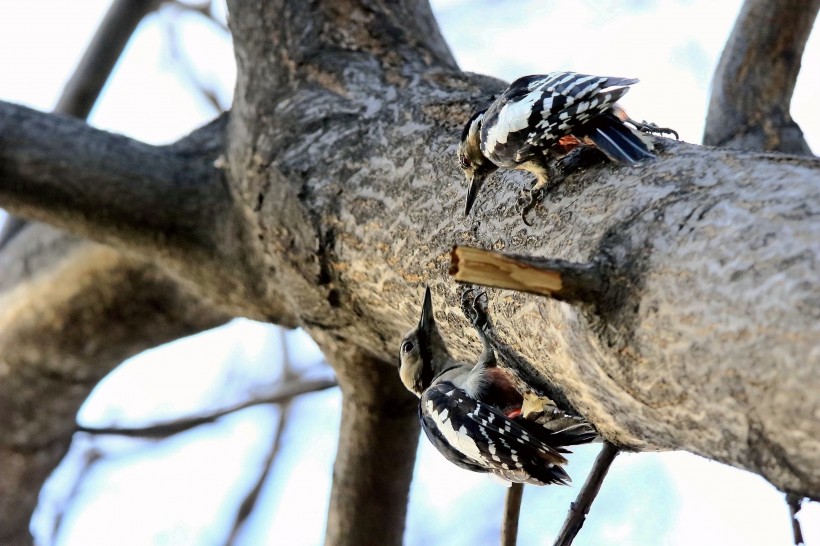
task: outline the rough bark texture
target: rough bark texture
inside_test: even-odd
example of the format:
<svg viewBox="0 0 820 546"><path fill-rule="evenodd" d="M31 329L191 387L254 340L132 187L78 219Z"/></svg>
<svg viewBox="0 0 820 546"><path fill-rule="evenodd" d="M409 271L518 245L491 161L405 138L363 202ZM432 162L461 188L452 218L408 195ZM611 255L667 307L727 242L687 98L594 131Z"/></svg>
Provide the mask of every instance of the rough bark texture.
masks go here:
<svg viewBox="0 0 820 546"><path fill-rule="evenodd" d="M369 0L247 3L229 2L238 66L236 97L225 132L213 123L184 145L156 149L17 107L0 104L0 114L17 120L4 128L17 136L0 142L0 205L135 252L188 280L200 296L231 312L306 327L331 357L344 392L343 425L328 523L328 543L353 545L377 536L396 543L401 531L373 526L373 491L385 491L381 515L393 525L403 517L410 472L373 471L374 458L388 452L409 469L417 431L391 362L402 335L417 322L423 284L433 287L439 322L459 359L476 356L480 347L460 311L458 289L447 277L450 249L454 243L580 263L601 262L607 288L598 303L575 306L534 296L492 291L489 304L499 336L518 353L515 369L534 389L549 392L592 421L607 439L630 449L685 449L762 474L781 488L820 498L820 357L816 340L820 338L820 160L721 150L659 140L660 158L633 170L603 163L567 177L531 215L537 225L527 229L513 209L517 190L529 181L523 175L507 173L488 185L471 218L462 217L464 184L453 157L459 129L475 106L503 87L503 82L457 71L426 4ZM88 177L55 151L65 144L93 164L120 165L109 177L103 167ZM37 155L37 169L26 168L31 127L50 128L38 141L53 153ZM25 353L27 335L4 336L3 354ZM167 168L143 174L143 154L155 154ZM163 209L150 216L128 210L128 199ZM62 321L62 308L52 303L36 315ZM22 358L5 367L13 374L29 374ZM30 332L49 334L48 321L41 320ZM89 329L88 343L103 344L106 338ZM119 191L100 194L100 186L111 183ZM203 175L188 179L188 168Z"/></svg>

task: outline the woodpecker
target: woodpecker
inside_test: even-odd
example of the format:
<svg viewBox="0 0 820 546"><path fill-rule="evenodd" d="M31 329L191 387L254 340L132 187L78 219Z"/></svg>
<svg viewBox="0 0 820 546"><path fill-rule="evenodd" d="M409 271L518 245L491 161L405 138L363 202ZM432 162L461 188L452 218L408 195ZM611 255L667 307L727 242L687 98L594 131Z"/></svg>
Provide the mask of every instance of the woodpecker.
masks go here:
<svg viewBox="0 0 820 546"><path fill-rule="evenodd" d="M498 367L493 349L483 326L486 322L486 313L474 302L473 324L481 338L485 350L474 365L456 361L450 353L434 319L431 292L426 288L419 325L405 336L400 349L400 378L407 389L420 398L419 417L422 428L430 441L444 457L459 467L476 472L491 473L507 481L540 485L569 483L570 479L561 466L567 463L565 446L587 443L598 437L586 421L561 413L562 429L553 430L519 416L523 399L504 370Z"/></svg>
<svg viewBox="0 0 820 546"><path fill-rule="evenodd" d="M626 123L644 132L677 134L673 130L631 120L616 103L638 79L604 77L567 72L554 72L546 75L531 75L517 79L485 110L475 112L464 127L458 149L459 164L469 183L465 211L467 216L486 178L499 168L526 170L536 176L536 183L531 190L531 199L523 215L535 205L538 193L554 175L550 161L572 149L586 139L592 142L611 160L633 166L646 159L654 158L651 141Z"/></svg>

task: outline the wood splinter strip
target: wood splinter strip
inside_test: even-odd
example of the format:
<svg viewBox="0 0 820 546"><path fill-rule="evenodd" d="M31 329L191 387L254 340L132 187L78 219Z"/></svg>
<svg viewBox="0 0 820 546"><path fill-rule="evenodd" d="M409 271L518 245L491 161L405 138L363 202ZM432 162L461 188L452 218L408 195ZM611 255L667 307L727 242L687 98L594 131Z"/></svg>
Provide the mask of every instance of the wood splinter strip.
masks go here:
<svg viewBox="0 0 820 546"><path fill-rule="evenodd" d="M603 290L603 280L597 263L577 263L554 259L547 259L508 254L471 247L455 245L451 252L451 265L449 272L457 282L474 284L531 293L569 302L593 302L598 301Z"/></svg>

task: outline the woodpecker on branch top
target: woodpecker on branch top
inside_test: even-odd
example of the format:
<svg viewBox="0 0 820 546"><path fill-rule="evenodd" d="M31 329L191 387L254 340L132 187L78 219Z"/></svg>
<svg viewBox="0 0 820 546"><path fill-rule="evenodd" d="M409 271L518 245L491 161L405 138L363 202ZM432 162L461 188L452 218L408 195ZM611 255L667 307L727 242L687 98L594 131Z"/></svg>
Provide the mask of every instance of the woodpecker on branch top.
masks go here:
<svg viewBox="0 0 820 546"><path fill-rule="evenodd" d="M482 340L484 350L476 364L461 363L452 357L434 319L430 289L426 289L420 323L404 337L400 351L400 377L406 388L420 398L419 417L422 428L430 441L444 457L461 468L477 472L491 473L507 481L540 485L569 483L570 479L561 466L567 463L565 446L587 443L598 437L587 421L554 410L559 429L551 428L520 417L523 398L503 369L497 366L495 355L484 328L487 324L486 312L474 299L472 321Z"/></svg>
<svg viewBox="0 0 820 546"><path fill-rule="evenodd" d="M517 79L485 110L476 112L464 127L458 149L459 163L469 183L464 215L469 213L486 178L499 168L527 170L536 176L536 183L531 190L531 199L523 214L535 205L538 193L554 176L551 160L564 154L585 140L592 142L612 161L633 166L644 160L655 157L651 141L629 125L648 133L669 133L678 136L674 131L631 120L616 103L638 80L633 79L587 75L570 72L555 72L545 75L531 75Z"/></svg>

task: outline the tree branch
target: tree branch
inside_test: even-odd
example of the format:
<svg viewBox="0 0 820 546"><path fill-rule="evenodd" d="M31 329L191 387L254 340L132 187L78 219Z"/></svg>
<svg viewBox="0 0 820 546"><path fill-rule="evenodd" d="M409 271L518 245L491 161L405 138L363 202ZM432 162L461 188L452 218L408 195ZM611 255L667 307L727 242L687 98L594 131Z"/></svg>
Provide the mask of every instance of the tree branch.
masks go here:
<svg viewBox="0 0 820 546"><path fill-rule="evenodd" d="M89 114L125 46L141 20L148 14L156 9L161 0L115 0L110 7L81 60L64 88L56 106L54 112L85 119ZM0 249L26 225L26 220L9 215L0 231Z"/></svg>
<svg viewBox="0 0 820 546"><path fill-rule="evenodd" d="M362 351L337 340L332 340L317 332L315 338L336 372L343 395L340 439L333 471L333 480L325 541L326 546L369 544L401 545L408 497L419 433L416 398L406 391L399 381L395 366L376 359Z"/></svg>
<svg viewBox="0 0 820 546"><path fill-rule="evenodd" d="M554 544L556 546L570 546L583 525L588 514L612 463L619 452L618 448L607 441L604 441L601 451L597 457L586 481L579 491L577 499L571 506L565 521Z"/></svg>
<svg viewBox="0 0 820 546"><path fill-rule="evenodd" d="M805 543L802 532L800 522L797 518L797 514L800 512L802 503L805 499L801 496L788 493L786 495L786 501L789 508L794 541L795 546L801 546Z"/></svg>
<svg viewBox="0 0 820 546"><path fill-rule="evenodd" d="M115 0L111 5L74 72L65 87L55 109L56 113L66 114L81 118L87 118L110 74L139 23L150 13L158 8L162 0Z"/></svg>
<svg viewBox="0 0 820 546"><path fill-rule="evenodd" d="M39 226L33 226L11 241L0 256L3 286L0 295L0 366L3 376L0 386L0 430L4 431L0 446L0 543L11 545L30 544L28 525L41 485L63 457L71 438L77 411L97 382L123 360L147 348L218 325L226 320L226 316L203 303L157 268L98 245L86 244L63 246L66 237L50 230L51 240L39 239L41 247L30 247L30 239L39 235ZM20 278L5 260L34 268L37 273L10 287L6 284ZM23 256L12 256L16 251L28 250Z"/></svg>
<svg viewBox="0 0 820 546"><path fill-rule="evenodd" d="M95 129L78 120L47 114L9 103L0 103L0 201L10 212L43 221L83 236L102 241L142 248L147 252L164 255L179 251L214 254L217 243L214 239L213 225L224 222L230 201L219 170L213 166L219 147L200 150L198 155L181 154L172 146L150 146L126 137ZM216 123L207 129L218 142L222 124Z"/></svg>
<svg viewBox="0 0 820 546"><path fill-rule="evenodd" d="M276 431L276 436L264 462L258 478L251 489L245 496L240 504L229 536L225 542L226 546L232 546L236 544L243 526L255 508L262 490L270 475L281 448L282 441L290 412L290 402L284 402L281 406Z"/></svg>
<svg viewBox="0 0 820 546"><path fill-rule="evenodd" d="M820 6L820 0L786 0L775 2L767 0L746 0L725 47L712 81L712 92L703 140L704 144L748 150L766 150L805 155L812 155L797 123L793 121L789 110L793 91L800 70L802 55Z"/></svg>
<svg viewBox="0 0 820 546"><path fill-rule="evenodd" d="M515 546L517 542L520 509L523 495L524 484L518 483L511 483L506 495L501 530L501 546Z"/></svg>
<svg viewBox="0 0 820 546"><path fill-rule="evenodd" d="M290 401L293 397L334 387L338 384L333 380L305 380L284 383L274 392L266 396L259 397L202 415L177 419L170 422L134 427L113 426L101 427L82 425L77 425L76 431L97 435L111 435L146 438L164 438L196 427L205 424L212 423L225 416L257 405L280 404Z"/></svg>

